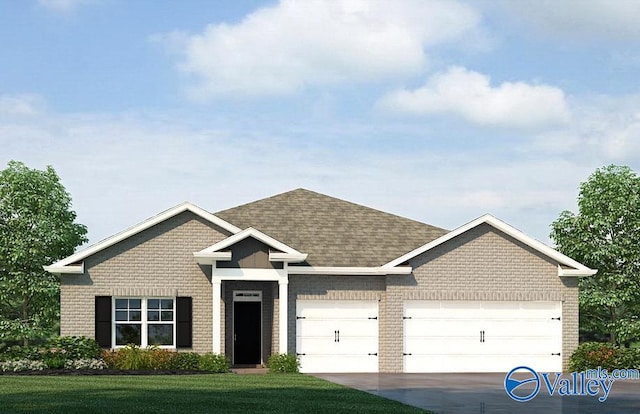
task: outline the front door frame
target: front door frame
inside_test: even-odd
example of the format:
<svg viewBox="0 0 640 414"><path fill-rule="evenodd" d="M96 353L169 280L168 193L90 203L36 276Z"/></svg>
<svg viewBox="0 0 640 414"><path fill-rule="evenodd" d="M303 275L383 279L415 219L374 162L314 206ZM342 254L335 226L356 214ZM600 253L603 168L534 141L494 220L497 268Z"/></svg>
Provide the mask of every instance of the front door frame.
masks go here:
<svg viewBox="0 0 640 414"><path fill-rule="evenodd" d="M259 335L260 345L260 356L259 354L260 363L264 363L263 358L263 315L262 290L234 290L233 293L232 318L232 339L233 337L232 346L232 364L236 365L236 347L235 342L236 335L235 328L236 330L235 321L235 302L260 302L260 313L259 317L260 329Z"/></svg>

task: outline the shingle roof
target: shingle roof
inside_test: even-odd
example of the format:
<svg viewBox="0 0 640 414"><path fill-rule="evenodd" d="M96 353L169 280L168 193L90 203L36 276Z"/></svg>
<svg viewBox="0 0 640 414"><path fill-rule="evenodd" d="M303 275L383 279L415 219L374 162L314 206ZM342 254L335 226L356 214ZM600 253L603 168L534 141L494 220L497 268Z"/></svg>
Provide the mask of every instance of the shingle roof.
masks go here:
<svg viewBox="0 0 640 414"><path fill-rule="evenodd" d="M253 227L270 236L308 255L307 264L314 266L380 266L449 232L437 227L304 189L297 189L291 191L218 212L214 214L240 228Z"/></svg>

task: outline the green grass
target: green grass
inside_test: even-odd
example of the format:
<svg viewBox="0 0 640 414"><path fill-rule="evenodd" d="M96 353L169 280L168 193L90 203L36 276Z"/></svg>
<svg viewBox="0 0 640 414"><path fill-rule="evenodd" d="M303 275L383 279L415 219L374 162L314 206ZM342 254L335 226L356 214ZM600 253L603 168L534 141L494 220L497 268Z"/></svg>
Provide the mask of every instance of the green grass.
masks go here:
<svg viewBox="0 0 640 414"><path fill-rule="evenodd" d="M415 413L424 411L373 395L302 374L243 375L230 374L217 375L85 376L0 376L0 413L166 413L253 413L275 413L292 412L308 414L353 412L374 413Z"/></svg>

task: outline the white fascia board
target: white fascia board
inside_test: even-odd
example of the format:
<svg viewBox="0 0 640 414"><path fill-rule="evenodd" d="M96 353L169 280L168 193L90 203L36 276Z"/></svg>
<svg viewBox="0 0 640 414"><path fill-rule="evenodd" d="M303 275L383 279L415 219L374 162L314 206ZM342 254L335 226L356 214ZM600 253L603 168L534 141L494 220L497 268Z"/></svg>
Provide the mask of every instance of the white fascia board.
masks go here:
<svg viewBox="0 0 640 414"><path fill-rule="evenodd" d="M54 274L84 274L84 262L80 263L82 264L76 265L71 265L59 266L53 265L47 266L43 266L43 269L48 272Z"/></svg>
<svg viewBox="0 0 640 414"><path fill-rule="evenodd" d="M189 211L206 220L234 234L240 232L241 229L221 219L199 207L188 202L185 202L161 213L110 237L99 242L85 249L55 263L50 266L55 267L62 267L82 260L98 252L149 228L155 225L186 211Z"/></svg>
<svg viewBox="0 0 640 414"><path fill-rule="evenodd" d="M296 263L305 261L309 255L298 253L300 254L289 253L269 252L269 260L273 262L281 262Z"/></svg>
<svg viewBox="0 0 640 414"><path fill-rule="evenodd" d="M591 276L597 273L597 270L591 269L565 269L558 265L558 276L567 276L580 277Z"/></svg>
<svg viewBox="0 0 640 414"><path fill-rule="evenodd" d="M269 269L225 268L214 268L213 270L212 279L217 280L242 280L249 281L247 280L258 281L282 281L287 280L287 272L283 269Z"/></svg>
<svg viewBox="0 0 640 414"><path fill-rule="evenodd" d="M216 261L227 261L231 260L232 256L231 252L217 252L209 253L195 252L193 254L198 264L212 264Z"/></svg>
<svg viewBox="0 0 640 414"><path fill-rule="evenodd" d="M208 253L217 251L228 248L230 246L248 237L252 237L273 248L289 254L298 255L302 255L302 253L267 235L254 228L250 227L237 233L201 251L203 253Z"/></svg>
<svg viewBox="0 0 640 414"><path fill-rule="evenodd" d="M411 274L412 270L411 266L393 267L324 267L302 266L288 266L288 273L296 275L334 275L357 276L364 276L403 275Z"/></svg>
<svg viewBox="0 0 640 414"><path fill-rule="evenodd" d="M591 269L548 246L536 240L510 225L489 214L486 214L414 250L384 265L383 267L394 267L407 261L476 227L479 225L486 223L530 247L562 264L573 268L577 271L588 275L595 274L596 271Z"/></svg>

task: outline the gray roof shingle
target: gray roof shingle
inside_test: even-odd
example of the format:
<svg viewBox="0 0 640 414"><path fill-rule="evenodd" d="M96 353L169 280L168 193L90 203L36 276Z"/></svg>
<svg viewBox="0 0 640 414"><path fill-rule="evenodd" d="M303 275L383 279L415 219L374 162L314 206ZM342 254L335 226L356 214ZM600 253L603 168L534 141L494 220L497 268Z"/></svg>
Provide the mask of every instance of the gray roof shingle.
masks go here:
<svg viewBox="0 0 640 414"><path fill-rule="evenodd" d="M447 233L444 229L304 189L294 190L218 212L214 215L241 228L253 227L303 253L308 253L307 264L313 266L380 266Z"/></svg>

